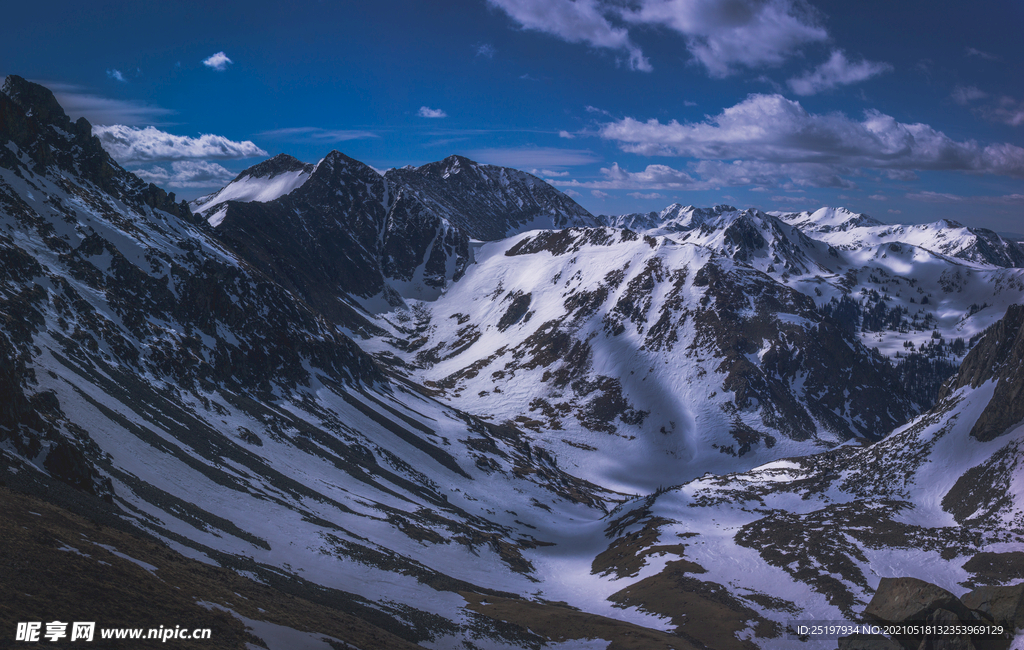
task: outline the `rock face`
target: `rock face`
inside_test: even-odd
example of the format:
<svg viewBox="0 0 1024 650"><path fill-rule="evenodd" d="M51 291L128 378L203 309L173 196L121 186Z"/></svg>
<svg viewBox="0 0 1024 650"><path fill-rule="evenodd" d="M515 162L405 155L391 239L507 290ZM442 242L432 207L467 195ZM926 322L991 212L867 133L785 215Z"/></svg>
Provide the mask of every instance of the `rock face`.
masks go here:
<svg viewBox="0 0 1024 650"><path fill-rule="evenodd" d="M193 217L186 201L175 203L175 197L153 184L148 184L122 169L102 147L98 138L92 135L92 126L84 117L72 123L49 89L14 75L8 75L0 93L0 141L13 143L33 163L32 168L36 173L44 173L48 169L58 169L90 182L107 194L118 198L135 207L149 206L186 219ZM14 171L25 166L9 148L5 147L0 152L0 165Z"/></svg>
<svg viewBox="0 0 1024 650"><path fill-rule="evenodd" d="M334 150L311 170L291 158L279 156L246 170L231 185L195 203L234 250L334 319L353 326L361 318L352 312L352 304L371 312L392 309L406 298L433 299L452 282L458 280L471 262L470 240L496 240L523 229L559 227L592 223L593 217L576 203L541 180L518 170L479 164L458 155L417 168L391 169L382 178L375 170ZM295 178L308 173L308 178L285 195L260 203L256 192L274 185L273 177ZM364 322L354 326L365 331L370 327Z"/></svg>
<svg viewBox="0 0 1024 650"><path fill-rule="evenodd" d="M976 388L986 382L992 381L996 383L992 399L971 431L971 435L981 441L993 440L1006 432L1010 427L1024 421L1024 305L1013 305L1007 311L1005 317L989 330L974 349L966 357L957 376L941 390L940 399L965 386Z"/></svg>
<svg viewBox="0 0 1024 650"><path fill-rule="evenodd" d="M543 228L547 229L598 225L593 216L570 198L540 179L519 170L477 163L463 156L453 155L445 159L416 168L391 169L384 175L388 182L403 190L405 195L474 239L488 241L498 240L526 230Z"/></svg>

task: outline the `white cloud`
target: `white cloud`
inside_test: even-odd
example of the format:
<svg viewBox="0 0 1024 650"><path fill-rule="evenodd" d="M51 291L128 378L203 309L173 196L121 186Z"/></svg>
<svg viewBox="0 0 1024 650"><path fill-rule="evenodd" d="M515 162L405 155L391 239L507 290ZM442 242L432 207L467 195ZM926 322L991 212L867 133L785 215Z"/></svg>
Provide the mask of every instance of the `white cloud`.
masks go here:
<svg viewBox="0 0 1024 650"><path fill-rule="evenodd" d="M490 4L503 10L523 28L551 34L571 43L585 43L594 47L625 52L628 56L628 65L632 70L651 71L652 67L640 49L630 41L627 29L613 26L605 15L610 9L597 0L489 0Z"/></svg>
<svg viewBox="0 0 1024 650"><path fill-rule="evenodd" d="M154 127L138 128L123 125L95 126L92 133L99 137L104 148L120 163L168 160L215 158L229 159L269 155L265 151L250 141L235 142L222 136L205 134L197 138L169 134Z"/></svg>
<svg viewBox="0 0 1024 650"><path fill-rule="evenodd" d="M805 204L809 201L806 197L798 196L775 195L771 197L771 200L775 202L795 204Z"/></svg>
<svg viewBox="0 0 1024 650"><path fill-rule="evenodd" d="M155 166L148 169L138 169L133 171L137 176L155 184L181 188L220 187L231 181L237 175L218 164L205 161L176 161L172 163L170 171L163 167Z"/></svg>
<svg viewBox="0 0 1024 650"><path fill-rule="evenodd" d="M638 199L648 200L657 199L665 199L666 197L661 194L657 193L649 193L645 194L640 192L631 192L626 195Z"/></svg>
<svg viewBox="0 0 1024 650"><path fill-rule="evenodd" d="M106 72L107 76L110 78L123 83L127 83L127 80L119 70L115 69L108 69Z"/></svg>
<svg viewBox="0 0 1024 650"><path fill-rule="evenodd" d="M379 136L372 132L356 130L340 130L324 129L317 127L292 127L260 132L257 136L296 142L339 142L351 140L378 138Z"/></svg>
<svg viewBox="0 0 1024 650"><path fill-rule="evenodd" d="M593 197L603 200L610 195L606 193L595 189L590 192Z"/></svg>
<svg viewBox="0 0 1024 650"><path fill-rule="evenodd" d="M660 122L654 119L644 122L628 118L602 125L599 132L601 137L618 142L623 151L645 155L679 156L715 160L741 159L777 163L816 163L834 166L836 170L859 168L909 170L950 170L1024 177L1024 148L1008 143L999 143L982 146L973 140L957 141L925 124L906 124L875 110L865 111L863 120L852 119L840 113L810 114L798 103L780 96L756 94L700 123Z"/></svg>
<svg viewBox="0 0 1024 650"><path fill-rule="evenodd" d="M794 92L799 95L811 95L840 86L849 85L861 82L894 69L890 64L863 60L856 63L849 61L841 50L834 50L828 61L802 76L789 79L787 83Z"/></svg>
<svg viewBox="0 0 1024 650"><path fill-rule="evenodd" d="M573 139L575 136L567 131L563 130L561 130L558 134L560 138L569 139Z"/></svg>
<svg viewBox="0 0 1024 650"><path fill-rule="evenodd" d="M735 72L739 65L750 68L780 64L805 44L828 39L827 31L819 25L813 10L801 0L639 0L638 5L621 11L622 19L634 24L667 27L684 36L690 53L714 77L723 77Z"/></svg>
<svg viewBox="0 0 1024 650"><path fill-rule="evenodd" d="M422 106L417 113L419 117L428 118L443 118L447 117L447 113L441 109L433 109L426 106Z"/></svg>
<svg viewBox="0 0 1024 650"><path fill-rule="evenodd" d="M225 55L223 51L214 54L208 58L202 61L203 65L211 68L217 71L224 71L229 64L233 64L233 61Z"/></svg>
<svg viewBox="0 0 1024 650"><path fill-rule="evenodd" d="M868 199L879 201L887 201L888 197L878 194L874 194L869 196L868 195Z"/></svg>
<svg viewBox="0 0 1024 650"><path fill-rule="evenodd" d="M1000 98L996 106L988 109L983 109L983 112L989 119L1007 124L1011 126L1019 126L1024 124L1024 102L1017 101L1012 98L1004 96Z"/></svg>
<svg viewBox="0 0 1024 650"><path fill-rule="evenodd" d="M729 162L705 160L688 163L686 171L663 165L648 165L643 172L628 172L615 163L610 167L599 170L604 180L550 180L552 184L561 187L573 187L605 189L662 190L700 190L719 189L726 186L753 186L752 191L767 191L769 187L801 192L800 187L820 187L854 189L855 183L841 177L834 166L815 163L788 163L780 164L755 161L737 161Z"/></svg>
<svg viewBox="0 0 1024 650"><path fill-rule="evenodd" d="M467 156L480 162L523 169L560 167L582 165L598 162L600 158L590 150L563 149L551 147L523 147L519 148L495 148L479 149L467 152Z"/></svg>
<svg viewBox="0 0 1024 650"><path fill-rule="evenodd" d="M488 59L493 58L497 51L495 47L488 43L484 43L479 45L475 47L476 52L476 56L488 58Z"/></svg>
<svg viewBox="0 0 1024 650"><path fill-rule="evenodd" d="M918 180L919 176L911 170L890 169L881 171L883 176L891 180L903 181L905 182Z"/></svg>
<svg viewBox="0 0 1024 650"><path fill-rule="evenodd" d="M580 193L574 190L570 189L565 189L560 191L564 194L571 197L580 197L581 195Z"/></svg>
<svg viewBox="0 0 1024 650"><path fill-rule="evenodd" d="M972 47L966 47L965 50L966 54L969 56L981 58L986 60L997 61L1001 59L998 56L987 52L982 51Z"/></svg>
<svg viewBox="0 0 1024 650"><path fill-rule="evenodd" d="M569 175L569 171L555 171L543 169L531 169L530 173L537 176L560 177L564 177Z"/></svg>
<svg viewBox="0 0 1024 650"><path fill-rule="evenodd" d="M974 86L967 86L957 85L951 94L952 99L958 104L972 107L973 112L989 120L1015 126L1024 125L1024 102L1016 100L1012 97L1002 96L980 104L973 104L979 100L988 99L990 95Z"/></svg>
<svg viewBox="0 0 1024 650"><path fill-rule="evenodd" d="M694 107L698 105L698 103L693 101L688 100L684 100L684 106L689 107Z"/></svg>
<svg viewBox="0 0 1024 650"><path fill-rule="evenodd" d="M975 203L998 204L1015 204L1024 203L1024 194L1017 193L1007 195L985 196L967 196L929 191L923 191L915 193L908 193L906 197L913 200L937 203Z"/></svg>
<svg viewBox="0 0 1024 650"><path fill-rule="evenodd" d="M613 163L611 167L599 169L605 180L590 181L566 180L552 180L551 183L560 187L573 187L603 189L630 189L639 190L670 189L707 189L687 172L674 169L665 165L648 165L643 172L629 172L619 167L618 163Z"/></svg>
<svg viewBox="0 0 1024 650"><path fill-rule="evenodd" d="M639 0L629 3L612 0L489 0L490 4L503 10L522 27L550 34L572 43L585 43L593 47L625 52L632 70L652 71L651 64L631 38L629 27L662 27L682 35L691 54L713 77L723 77L735 72L739 66L754 67L780 64L806 44L826 40L829 34L818 22L815 12L804 0Z"/></svg>
<svg viewBox="0 0 1024 650"><path fill-rule="evenodd" d="M152 106L139 102L106 98L89 93L82 87L77 85L37 81L50 89L67 114L73 119L84 116L91 124L158 125L167 124L163 120L175 112L171 110Z"/></svg>
<svg viewBox="0 0 1024 650"><path fill-rule="evenodd" d="M954 89L951 95L954 101L958 104L963 105L967 105L976 100L988 97L988 94L974 86L967 86L957 85Z"/></svg>
<svg viewBox="0 0 1024 650"><path fill-rule="evenodd" d="M887 211L888 213L897 215L902 214L902 211L898 209L888 209Z"/></svg>

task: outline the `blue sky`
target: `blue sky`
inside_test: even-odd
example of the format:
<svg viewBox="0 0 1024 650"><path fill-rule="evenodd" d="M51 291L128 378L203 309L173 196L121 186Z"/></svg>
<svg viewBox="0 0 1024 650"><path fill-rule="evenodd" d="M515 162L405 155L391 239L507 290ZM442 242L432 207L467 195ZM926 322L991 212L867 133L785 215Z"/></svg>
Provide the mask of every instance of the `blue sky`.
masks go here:
<svg viewBox="0 0 1024 650"><path fill-rule="evenodd" d="M265 156L284 152L313 163L334 148L380 169L434 161L456 152L483 162L517 167L546 178L596 214L658 210L673 202L796 210L839 204L886 221L915 223L947 218L1000 231L1023 232L1024 224L1024 4L1013 0L962 2L790 0L502 0L342 2L300 0L290 3L19 3L8 8L0 48L1 74L16 74L50 85L72 116L86 115L122 165L188 199L210 192Z"/></svg>

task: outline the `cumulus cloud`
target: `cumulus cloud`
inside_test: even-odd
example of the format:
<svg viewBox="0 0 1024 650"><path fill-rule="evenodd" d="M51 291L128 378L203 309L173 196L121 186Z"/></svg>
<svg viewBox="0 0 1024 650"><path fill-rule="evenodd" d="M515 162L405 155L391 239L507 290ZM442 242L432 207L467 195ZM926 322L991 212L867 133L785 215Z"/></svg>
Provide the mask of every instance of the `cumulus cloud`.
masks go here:
<svg viewBox="0 0 1024 650"><path fill-rule="evenodd" d="M447 113L441 109L436 109L430 108L426 106L422 106L417 113L419 117L428 118L443 118L447 117Z"/></svg>
<svg viewBox="0 0 1024 650"><path fill-rule="evenodd" d="M687 163L686 169L676 169L666 165L649 165L641 172L630 172L613 163L610 167L600 169L601 179L588 181L570 180L550 180L555 186L606 189L661 190L708 190L731 186L753 186L753 191L766 191L770 187L799 192L802 187L853 189L857 185L839 175L841 171L830 165L815 163L786 163L780 164L757 161L724 161L704 160Z"/></svg>
<svg viewBox="0 0 1024 650"><path fill-rule="evenodd" d="M225 159L242 158L269 155L265 151L250 141L235 142L218 135L204 134L197 138L170 134L153 127L138 128L124 125L95 126L93 132L100 140L103 146L117 161L122 163L170 160L217 158Z"/></svg>
<svg viewBox="0 0 1024 650"><path fill-rule="evenodd" d="M523 28L544 32L573 43L585 43L593 47L623 52L627 56L628 64L634 70L651 71L651 64L631 38L629 28L661 27L680 34L695 61L704 67L711 76L724 77L743 67L755 67L780 64L806 44L827 40L827 31L819 25L813 9L802 0L637 0L629 4L612 0L489 0L490 4L503 10Z"/></svg>
<svg viewBox="0 0 1024 650"><path fill-rule="evenodd" d="M255 135L272 139L277 139L295 142L339 142L360 139L378 138L379 136L373 132L357 130L341 130L325 129L317 127L292 127L261 132Z"/></svg>
<svg viewBox="0 0 1024 650"><path fill-rule="evenodd" d="M1024 123L1024 103L1008 96L1001 96L986 102L977 103L981 100L989 99L990 95L974 86L967 86L957 85L951 94L953 101L963 106L970 106L975 114L979 115L986 119L1014 126L1019 126Z"/></svg>
<svg viewBox="0 0 1024 650"><path fill-rule="evenodd" d="M898 209L888 209L887 211L888 213L898 215L902 213L902 211Z"/></svg>
<svg viewBox="0 0 1024 650"><path fill-rule="evenodd" d="M563 194L564 194L571 197L580 197L581 195L580 193L574 190L570 189L564 189L566 190L562 190Z"/></svg>
<svg viewBox="0 0 1024 650"><path fill-rule="evenodd" d="M894 69L890 64L863 60L855 63L848 60L842 50L834 50L829 60L811 71L801 76L789 79L787 83L794 92L799 95L811 95L840 86L849 85L861 82Z"/></svg>
<svg viewBox="0 0 1024 650"><path fill-rule="evenodd" d="M613 163L611 167L599 169L604 180L589 181L567 180L552 180L551 183L560 187L574 187L598 189L632 189L636 190L673 189L704 189L698 186L698 181L684 171L677 170L665 165L648 165L643 172L629 172L621 168L617 163Z"/></svg>
<svg viewBox="0 0 1024 650"><path fill-rule="evenodd" d="M593 47L625 52L628 58L628 65L632 70L651 71L652 67L640 49L630 39L626 28L613 26L606 16L610 8L597 0L489 0L490 4L501 9L523 28L551 34L571 43L585 43Z"/></svg>
<svg viewBox="0 0 1024 650"><path fill-rule="evenodd" d="M107 76L110 78L123 83L127 83L127 80L119 70L115 69L108 69L106 72Z"/></svg>
<svg viewBox="0 0 1024 650"><path fill-rule="evenodd" d="M640 0L639 5L622 11L622 18L629 23L666 27L684 36L690 52L712 77L724 77L736 71L739 66L750 68L780 64L805 44L823 41L828 38L827 31L819 25L813 10L801 0Z"/></svg>
<svg viewBox="0 0 1024 650"><path fill-rule="evenodd" d="M624 151L645 155L677 156L713 160L741 159L777 163L817 163L852 169L865 168L884 170L948 170L1024 177L1024 149L1006 142L983 146L973 140L957 141L925 124L906 124L875 110L866 110L862 120L852 119L840 113L810 114L799 103L777 95L756 94L700 123L661 122L654 119L644 122L629 117L601 126L600 137L617 142Z"/></svg>
<svg viewBox="0 0 1024 650"><path fill-rule="evenodd" d="M878 194L874 194L869 196L868 195L868 199L879 201L887 201L888 197Z"/></svg>
<svg viewBox="0 0 1024 650"><path fill-rule="evenodd" d="M493 58L497 51L495 47L488 43L484 43L475 47L476 55L477 57Z"/></svg>
<svg viewBox="0 0 1024 650"><path fill-rule="evenodd" d="M224 71L229 64L233 64L233 61L225 55L223 51L214 54L208 58L202 61L203 65L211 68L217 71Z"/></svg>
<svg viewBox="0 0 1024 650"><path fill-rule="evenodd" d="M569 139L573 139L575 136L567 131L563 130L561 130L558 134L560 138Z"/></svg>
<svg viewBox="0 0 1024 650"><path fill-rule="evenodd" d="M465 153L471 158L480 162L523 169L561 167L583 165L597 162L601 159L593 152L589 150L562 149L551 147L520 147L518 148L490 148L473 150Z"/></svg>
<svg viewBox="0 0 1024 650"><path fill-rule="evenodd" d="M171 170L157 166L146 169L132 170L137 176L155 184L181 188L216 187L222 186L231 181L236 175L219 164L206 161L176 161L171 164Z"/></svg>
<svg viewBox="0 0 1024 650"><path fill-rule="evenodd" d="M610 195L600 190L595 189L590 192L593 197L604 200L606 198Z"/></svg>
<svg viewBox="0 0 1024 650"><path fill-rule="evenodd" d="M1007 124L1011 126L1019 126L1024 124L1024 102L1018 101L1012 98L1004 96L999 99L998 103L994 106L982 109L983 114L989 119Z"/></svg>

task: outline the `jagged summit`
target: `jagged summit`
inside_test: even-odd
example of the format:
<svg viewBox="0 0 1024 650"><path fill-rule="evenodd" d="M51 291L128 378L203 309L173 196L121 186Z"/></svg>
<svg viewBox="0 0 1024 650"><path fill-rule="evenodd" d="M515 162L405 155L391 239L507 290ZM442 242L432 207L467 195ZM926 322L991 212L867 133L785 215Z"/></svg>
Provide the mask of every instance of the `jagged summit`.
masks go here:
<svg viewBox="0 0 1024 650"><path fill-rule="evenodd" d="M569 197L535 176L515 169L478 163L458 154L415 168L390 169L384 176L394 187L402 189L409 198L415 197L418 202L474 239L492 241L531 229L598 225L593 216Z"/></svg>
<svg viewBox="0 0 1024 650"><path fill-rule="evenodd" d="M314 171L316 166L301 161L287 154L282 153L246 169L221 190L196 199L190 204L193 211L199 213L214 227L219 226L226 215L227 201L260 202L267 202L289 193L306 182Z"/></svg>
<svg viewBox="0 0 1024 650"><path fill-rule="evenodd" d="M290 172L303 171L310 174L315 167L315 164L305 163L288 154L281 153L275 156L250 167L240 173L233 181L237 181L245 177L256 179L257 178L273 177L283 173Z"/></svg>
<svg viewBox="0 0 1024 650"><path fill-rule="evenodd" d="M72 122L49 89L16 75L8 75L0 92L0 141L9 145L0 149L0 166L12 170L19 176L36 174L45 175L57 170L90 182L107 194L135 207L148 206L191 220L192 215L186 202L176 203L174 195L127 172L104 150L98 138L92 135L92 126L84 117Z"/></svg>
<svg viewBox="0 0 1024 650"><path fill-rule="evenodd" d="M26 114L30 113L37 120L45 124L54 124L60 126L67 126L71 121L51 91L44 86L28 81L18 75L8 75L0 91L16 104L24 110Z"/></svg>

